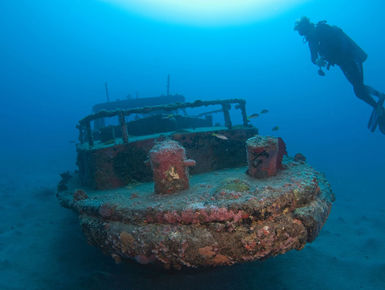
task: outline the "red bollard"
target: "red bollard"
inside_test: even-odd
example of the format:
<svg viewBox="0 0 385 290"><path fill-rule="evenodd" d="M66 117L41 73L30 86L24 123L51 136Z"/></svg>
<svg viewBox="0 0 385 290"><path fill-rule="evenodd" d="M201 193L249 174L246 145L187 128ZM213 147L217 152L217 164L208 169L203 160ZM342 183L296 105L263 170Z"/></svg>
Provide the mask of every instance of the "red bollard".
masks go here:
<svg viewBox="0 0 385 290"><path fill-rule="evenodd" d="M155 145L151 150L149 154L150 156L150 161L153 172L154 186L155 193L160 194L168 194L177 192L189 188L189 180L188 167L193 166L196 164L194 160L186 160L185 149L176 142L171 140L167 140Z"/></svg>
<svg viewBox="0 0 385 290"><path fill-rule="evenodd" d="M251 177L258 178L263 178L273 176L277 174L278 170L282 169L282 161L283 157L286 153L286 147L284 141L280 138L264 136L257 136L250 138L246 141L247 151L248 170L247 172Z"/></svg>

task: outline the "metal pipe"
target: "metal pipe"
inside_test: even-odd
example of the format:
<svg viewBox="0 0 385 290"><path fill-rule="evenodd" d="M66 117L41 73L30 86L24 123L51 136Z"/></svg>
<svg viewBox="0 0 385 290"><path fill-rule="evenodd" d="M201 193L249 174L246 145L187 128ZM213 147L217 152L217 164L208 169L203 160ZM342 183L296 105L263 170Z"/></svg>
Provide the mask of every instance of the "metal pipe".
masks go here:
<svg viewBox="0 0 385 290"><path fill-rule="evenodd" d="M155 111L163 110L168 111L174 111L178 109L191 108L206 106L214 105L233 104L240 104L245 101L241 99L229 99L227 100L205 101L198 100L194 102L186 103L177 103L166 105L162 105L147 107L136 108L122 111L125 116L133 114L138 114L149 113ZM87 116L78 122L83 125L88 122L100 118L104 117L102 118L117 116L121 110L115 111L101 111Z"/></svg>
<svg viewBox="0 0 385 290"><path fill-rule="evenodd" d="M243 124L245 127L249 126L249 121L247 117L246 110L245 102L241 102L240 104L239 102L239 107L241 111L242 116Z"/></svg>
<svg viewBox="0 0 385 290"><path fill-rule="evenodd" d="M108 83L106 81L105 84L105 88L107 100L107 102L110 102L110 99L108 87Z"/></svg>
<svg viewBox="0 0 385 290"><path fill-rule="evenodd" d="M89 147L92 148L94 144L92 133L91 126L90 122L87 122L85 126L87 136L88 140Z"/></svg>
<svg viewBox="0 0 385 290"><path fill-rule="evenodd" d="M119 120L122 132L122 135L123 143L126 144L128 143L128 138L127 125L125 121L125 117L122 111L120 111L119 114Z"/></svg>
<svg viewBox="0 0 385 290"><path fill-rule="evenodd" d="M233 128L232 127L232 125L229 111L231 107L229 104L222 104L222 108L224 115L225 126L229 129Z"/></svg>

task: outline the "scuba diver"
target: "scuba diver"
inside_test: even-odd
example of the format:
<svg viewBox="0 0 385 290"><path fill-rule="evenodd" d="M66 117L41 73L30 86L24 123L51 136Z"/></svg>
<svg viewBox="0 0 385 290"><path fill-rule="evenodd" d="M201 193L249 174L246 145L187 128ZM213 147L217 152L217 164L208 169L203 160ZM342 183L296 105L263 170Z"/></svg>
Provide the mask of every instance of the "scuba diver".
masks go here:
<svg viewBox="0 0 385 290"><path fill-rule="evenodd" d="M296 21L294 29L304 38L304 42L308 42L311 54L311 62L319 67L318 74L324 77L325 73L322 68L330 69L330 66L338 65L341 69L347 79L352 84L356 96L374 108L369 121L368 127L371 132L374 132L378 125L381 132L385 135L385 112L383 105L385 98L385 94L379 92L371 87L364 84L363 73L363 62L367 59L367 54L347 35L338 26L330 26L325 21L321 21L316 24L312 23L306 16ZM376 102L372 96L376 96L379 100Z"/></svg>

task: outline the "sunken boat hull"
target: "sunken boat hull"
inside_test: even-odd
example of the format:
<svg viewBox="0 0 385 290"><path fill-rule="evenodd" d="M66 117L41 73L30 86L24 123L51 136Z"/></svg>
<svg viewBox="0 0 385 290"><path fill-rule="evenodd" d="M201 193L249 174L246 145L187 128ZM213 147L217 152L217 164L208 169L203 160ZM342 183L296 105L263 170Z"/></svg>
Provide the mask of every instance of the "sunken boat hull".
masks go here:
<svg viewBox="0 0 385 290"><path fill-rule="evenodd" d="M324 176L303 162L297 162L290 158L286 158L283 164L284 168L278 175L261 180L253 179L245 173L246 167L220 170L213 173L205 173L192 176L190 188L177 194L167 195L157 195L153 193L153 182L145 183L123 188L105 191L84 189L78 176L74 175L66 184L67 189L58 193L58 197L63 206L73 209L79 214L81 227L89 242L119 262L126 259L133 259L140 263L160 263L168 268L195 267L225 265L263 259L295 249L302 249L305 244L314 240L325 222L330 211L334 197L329 185ZM84 190L84 195L78 193Z"/></svg>

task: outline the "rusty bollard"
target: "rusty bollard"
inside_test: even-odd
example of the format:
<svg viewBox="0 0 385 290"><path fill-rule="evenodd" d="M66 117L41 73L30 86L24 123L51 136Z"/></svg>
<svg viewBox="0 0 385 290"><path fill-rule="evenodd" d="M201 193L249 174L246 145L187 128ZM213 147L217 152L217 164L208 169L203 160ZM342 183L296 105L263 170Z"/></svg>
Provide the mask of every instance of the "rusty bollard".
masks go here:
<svg viewBox="0 0 385 290"><path fill-rule="evenodd" d="M278 170L282 169L282 161L283 157L286 153L286 147L284 141L280 138L265 136L257 136L250 138L246 141L247 151L248 170L247 172L251 177L258 178L263 178L273 176L277 174Z"/></svg>
<svg viewBox="0 0 385 290"><path fill-rule="evenodd" d="M186 159L185 149L175 141L167 140L155 145L150 152L149 151L151 167L153 171L154 187L155 193L160 194L169 194L184 190L189 188L189 180L188 167L196 165L194 160Z"/></svg>

